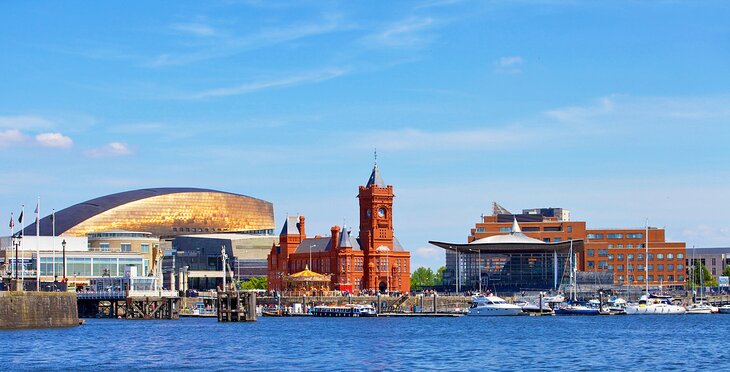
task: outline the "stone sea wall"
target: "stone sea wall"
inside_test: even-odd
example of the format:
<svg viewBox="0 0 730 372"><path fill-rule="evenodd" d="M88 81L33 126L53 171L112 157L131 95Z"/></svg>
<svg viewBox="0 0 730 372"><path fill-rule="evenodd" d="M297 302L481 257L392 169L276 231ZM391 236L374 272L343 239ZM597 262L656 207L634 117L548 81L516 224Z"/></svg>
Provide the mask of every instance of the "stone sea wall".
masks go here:
<svg viewBox="0 0 730 372"><path fill-rule="evenodd" d="M79 322L76 297L75 293L65 292L0 292L0 329L48 328L78 326Z"/></svg>

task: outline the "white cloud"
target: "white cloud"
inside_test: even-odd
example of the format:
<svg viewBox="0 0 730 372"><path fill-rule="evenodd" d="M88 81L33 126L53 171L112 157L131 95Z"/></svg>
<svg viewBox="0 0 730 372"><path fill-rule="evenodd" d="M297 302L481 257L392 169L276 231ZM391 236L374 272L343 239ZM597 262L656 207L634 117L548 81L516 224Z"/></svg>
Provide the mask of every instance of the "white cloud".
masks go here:
<svg viewBox="0 0 730 372"><path fill-rule="evenodd" d="M99 148L93 149L86 151L86 155L90 157L98 157L121 156L125 156L133 154L132 150L126 143L116 142L111 142L104 146Z"/></svg>
<svg viewBox="0 0 730 372"><path fill-rule="evenodd" d="M495 62L495 66L499 72L512 73L518 73L522 72L521 67L525 62L523 58L519 56L506 56L501 58Z"/></svg>
<svg viewBox="0 0 730 372"><path fill-rule="evenodd" d="M431 39L421 33L435 25L436 21L432 18L418 18L412 17L390 25L385 29L373 35L368 36L364 39L367 43L379 46L394 47L418 47L428 43Z"/></svg>
<svg viewBox="0 0 730 372"><path fill-rule="evenodd" d="M73 141L71 138L60 133L42 133L35 136L35 141L42 146L48 147L61 148L69 148L73 146Z"/></svg>
<svg viewBox="0 0 730 372"><path fill-rule="evenodd" d="M0 128L26 129L41 128L47 128L53 126L53 122L45 118L39 116L27 115L19 115L17 116L0 116Z"/></svg>
<svg viewBox="0 0 730 372"><path fill-rule="evenodd" d="M602 97L595 104L587 106L575 106L556 109L545 112L547 116L563 122L573 122L584 121L599 116L611 113L615 110L615 105L613 97Z"/></svg>
<svg viewBox="0 0 730 372"><path fill-rule="evenodd" d="M425 259L438 258L442 258L444 255L444 250L440 248L433 246L429 246L425 247L419 247L414 250L414 254L419 256Z"/></svg>
<svg viewBox="0 0 730 372"><path fill-rule="evenodd" d="M195 93L187 97L189 99L202 99L214 97L218 97L245 94L268 89L311 83L316 83L336 78L344 75L347 71L340 69L330 69L326 70L318 71L271 80L265 80L247 83L231 87L226 87L211 89Z"/></svg>
<svg viewBox="0 0 730 372"><path fill-rule="evenodd" d="M28 137L18 130L16 129L9 129L4 131L0 131L0 147L7 147L17 145L24 143L28 140Z"/></svg>
<svg viewBox="0 0 730 372"><path fill-rule="evenodd" d="M213 36L217 33L214 28L201 22L192 22L188 23L175 23L171 25L172 29L179 32L189 34L196 36L203 37Z"/></svg>

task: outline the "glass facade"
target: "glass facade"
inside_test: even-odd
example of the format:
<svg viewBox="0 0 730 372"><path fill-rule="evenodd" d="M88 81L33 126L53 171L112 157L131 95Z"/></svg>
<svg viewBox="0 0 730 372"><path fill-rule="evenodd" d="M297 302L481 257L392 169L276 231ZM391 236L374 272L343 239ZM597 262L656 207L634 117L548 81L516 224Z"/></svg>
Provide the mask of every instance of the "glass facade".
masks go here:
<svg viewBox="0 0 730 372"><path fill-rule="evenodd" d="M63 232L64 235L83 236L95 232L114 230L122 230L148 232L155 236L166 236L193 233L220 232L260 231L273 233L274 226L273 213L273 205L268 202L246 196L212 191L204 192L184 192L159 195L125 203L95 215Z"/></svg>
<svg viewBox="0 0 730 372"><path fill-rule="evenodd" d="M79 257L68 257L66 260L66 277L71 277L75 275L84 277L108 275L113 276L123 276L126 265L136 266L138 275L143 275L147 272L149 264L144 262L142 258L113 258ZM54 257L41 257L40 266L42 276L52 276L54 273ZM62 257L55 257L55 274L60 277L63 272L63 261Z"/></svg>

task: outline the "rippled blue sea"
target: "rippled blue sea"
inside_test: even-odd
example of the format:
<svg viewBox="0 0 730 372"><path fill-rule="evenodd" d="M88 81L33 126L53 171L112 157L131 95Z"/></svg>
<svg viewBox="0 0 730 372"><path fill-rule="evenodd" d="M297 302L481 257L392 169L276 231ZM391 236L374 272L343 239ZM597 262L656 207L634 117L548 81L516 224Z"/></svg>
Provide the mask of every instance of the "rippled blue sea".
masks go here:
<svg viewBox="0 0 730 372"><path fill-rule="evenodd" d="M181 319L177 321L140 321L92 319L82 326L68 329L0 331L0 370L137 370L141 369L184 370L529 370L567 369L572 370L730 370L728 339L730 335L730 315L685 315L679 316L524 317L488 318L262 318L252 323L217 323L215 319Z"/></svg>

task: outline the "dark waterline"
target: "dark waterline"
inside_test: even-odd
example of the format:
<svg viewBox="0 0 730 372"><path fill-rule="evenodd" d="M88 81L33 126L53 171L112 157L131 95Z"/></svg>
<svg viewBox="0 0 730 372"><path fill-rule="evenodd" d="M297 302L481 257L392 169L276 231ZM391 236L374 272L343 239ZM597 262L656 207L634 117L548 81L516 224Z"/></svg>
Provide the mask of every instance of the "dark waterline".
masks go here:
<svg viewBox="0 0 730 372"><path fill-rule="evenodd" d="M730 315L676 316L529 317L479 318L260 318L258 322L220 324L214 319L182 319L178 321L138 321L91 319L84 326L68 329L0 331L1 357L0 370L134 370L145 369L228 370L416 370L537 370L550 369L591 370L599 369L666 370L730 370L727 338L730 333Z"/></svg>

